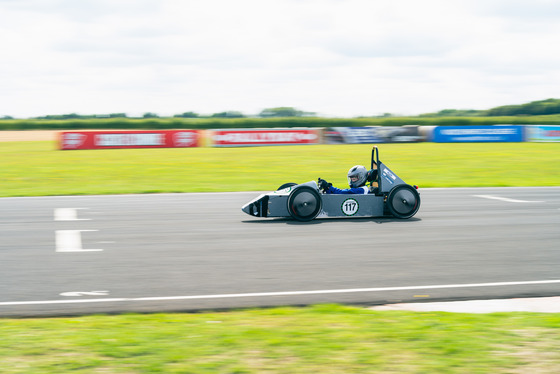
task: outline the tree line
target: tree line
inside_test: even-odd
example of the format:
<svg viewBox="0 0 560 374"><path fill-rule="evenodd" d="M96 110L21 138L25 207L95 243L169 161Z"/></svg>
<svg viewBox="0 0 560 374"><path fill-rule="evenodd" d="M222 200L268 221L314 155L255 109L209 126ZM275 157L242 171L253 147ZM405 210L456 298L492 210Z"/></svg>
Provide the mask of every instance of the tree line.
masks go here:
<svg viewBox="0 0 560 374"><path fill-rule="evenodd" d="M302 111L292 107L277 107L275 108L268 108L263 110L255 116L249 116L237 111L228 111L216 113L209 115L204 115L191 111L173 115L172 118L198 118L202 119L207 118L246 118L250 117L267 118L292 117L303 117L316 115L316 113ZM113 119L124 118L140 118L144 119L167 118L169 117L160 117L157 113L147 112L140 117L130 117L125 113L98 114L84 115L75 113L54 115L49 115L34 117L31 119L54 120L94 119L102 119L109 118ZM0 119L10 120L15 118L9 116L3 116Z"/></svg>
<svg viewBox="0 0 560 374"><path fill-rule="evenodd" d="M487 110L465 110L447 109L434 113L421 115L421 117L485 117L508 116L523 116L546 115L560 114L560 99L555 99L551 98L545 100L535 101L524 104L516 105L508 105L495 107Z"/></svg>
<svg viewBox="0 0 560 374"><path fill-rule="evenodd" d="M176 114L171 117L161 117L155 113L147 112L141 117L130 117L125 113L120 113L85 115L73 113L69 114L49 115L31 118L31 119L44 120L117 119L137 118L146 119L171 118L183 119L231 119L254 118L306 118L315 117L317 113L304 111L291 107L277 107L264 109L256 115L246 115L238 111L228 111L216 113L209 115L202 115L192 111ZM445 109L435 113L428 113L415 116L419 118L454 117L500 117L550 115L560 114L560 99L551 99L530 102L525 104L500 106L485 110L479 110L469 109L465 110L457 109ZM384 113L384 115L360 117L359 118L385 119L401 117L390 113ZM0 119L11 120L15 118L9 116L2 116Z"/></svg>

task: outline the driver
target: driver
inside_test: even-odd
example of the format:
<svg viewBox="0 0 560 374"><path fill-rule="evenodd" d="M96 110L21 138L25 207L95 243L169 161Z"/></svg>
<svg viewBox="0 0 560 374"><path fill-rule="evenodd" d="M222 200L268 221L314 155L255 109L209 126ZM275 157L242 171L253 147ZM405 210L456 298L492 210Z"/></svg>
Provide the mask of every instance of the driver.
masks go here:
<svg viewBox="0 0 560 374"><path fill-rule="evenodd" d="M350 189L340 189L332 186L332 184L320 178L318 180L318 186L323 193L330 194L362 194L375 193L377 189L373 187L366 186L366 182L374 182L377 178L377 169L372 169L368 171L363 165L356 165L349 169L347 176Z"/></svg>

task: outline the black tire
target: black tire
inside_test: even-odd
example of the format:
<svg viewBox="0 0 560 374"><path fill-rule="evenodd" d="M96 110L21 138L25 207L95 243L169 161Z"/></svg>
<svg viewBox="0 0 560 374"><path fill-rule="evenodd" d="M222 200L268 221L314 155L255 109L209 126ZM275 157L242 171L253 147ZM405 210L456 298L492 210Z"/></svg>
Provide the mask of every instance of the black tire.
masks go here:
<svg viewBox="0 0 560 374"><path fill-rule="evenodd" d="M312 188L307 186L303 186L296 189L288 196L287 205L290 216L299 221L309 221L314 219L318 215L322 208L322 200L318 192Z"/></svg>
<svg viewBox="0 0 560 374"><path fill-rule="evenodd" d="M389 192L386 203L390 214L398 218L405 219L410 218L416 214L420 206L420 196L416 189L409 185L404 184L396 186Z"/></svg>
<svg viewBox="0 0 560 374"><path fill-rule="evenodd" d="M280 186L277 190L281 190L286 188L296 186L297 184L298 183L288 182L290 183L285 183Z"/></svg>

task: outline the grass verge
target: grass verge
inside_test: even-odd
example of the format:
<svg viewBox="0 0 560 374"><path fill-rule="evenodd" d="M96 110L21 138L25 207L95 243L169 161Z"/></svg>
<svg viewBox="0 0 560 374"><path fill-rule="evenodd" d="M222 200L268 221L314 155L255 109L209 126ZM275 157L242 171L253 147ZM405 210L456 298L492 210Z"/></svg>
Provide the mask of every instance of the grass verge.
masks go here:
<svg viewBox="0 0 560 374"><path fill-rule="evenodd" d="M0 357L3 373L107 373L429 373L554 373L560 368L560 314L504 313L481 315L441 313L383 312L345 306L318 305L304 308L281 308L197 314L167 314L75 317L44 320L0 320Z"/></svg>
<svg viewBox="0 0 560 374"><path fill-rule="evenodd" d="M208 192L273 190L285 182L305 182L320 177L340 187L347 185L346 172L354 164L363 164L368 168L372 145L332 145L232 148L144 149L57 151L54 142L10 142L0 144L0 196L26 196L178 192ZM426 187L530 186L560 186L560 143L532 143L452 144L419 143L415 144L379 144L381 160L408 183Z"/></svg>

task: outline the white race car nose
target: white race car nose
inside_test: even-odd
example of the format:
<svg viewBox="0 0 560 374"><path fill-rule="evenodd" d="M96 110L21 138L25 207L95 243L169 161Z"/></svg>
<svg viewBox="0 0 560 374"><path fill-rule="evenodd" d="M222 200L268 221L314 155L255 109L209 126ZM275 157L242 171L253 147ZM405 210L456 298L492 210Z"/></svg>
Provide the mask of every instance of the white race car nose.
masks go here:
<svg viewBox="0 0 560 374"><path fill-rule="evenodd" d="M263 194L246 204L242 207L242 211L249 215L256 217L267 217L268 199L267 195Z"/></svg>

